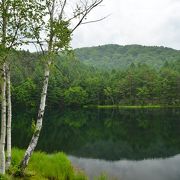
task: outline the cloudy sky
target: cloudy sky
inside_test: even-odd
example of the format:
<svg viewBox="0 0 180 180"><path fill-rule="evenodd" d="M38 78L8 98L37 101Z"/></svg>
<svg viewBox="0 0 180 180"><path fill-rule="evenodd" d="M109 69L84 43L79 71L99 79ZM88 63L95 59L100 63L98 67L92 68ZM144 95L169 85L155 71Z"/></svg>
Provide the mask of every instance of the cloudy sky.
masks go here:
<svg viewBox="0 0 180 180"><path fill-rule="evenodd" d="M180 0L104 0L103 4L94 10L89 17L88 20L92 20L100 18L110 14L110 16L104 20L100 22L91 24L82 25L74 34L72 42L72 45L74 48L88 46L94 46L111 43L123 45L130 44L153 45L171 47L176 49L180 49Z"/></svg>

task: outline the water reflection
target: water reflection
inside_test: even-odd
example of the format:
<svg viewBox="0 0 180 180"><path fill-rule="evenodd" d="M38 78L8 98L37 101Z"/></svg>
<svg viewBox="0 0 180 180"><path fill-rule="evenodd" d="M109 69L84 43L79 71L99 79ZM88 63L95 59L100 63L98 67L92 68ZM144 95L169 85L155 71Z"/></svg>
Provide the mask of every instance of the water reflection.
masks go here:
<svg viewBox="0 0 180 180"><path fill-rule="evenodd" d="M38 145L38 149L44 151L48 152L63 151L69 154L79 157L94 158L98 159L113 160L128 159L135 160L147 158L166 157L172 156L180 153L180 109L157 109L117 110L84 110L68 110L61 112L48 112L45 118L43 128ZM24 112L26 113L17 113L13 122L13 145L22 148L26 148L31 137L31 127L32 119L36 117L36 114Z"/></svg>
<svg viewBox="0 0 180 180"><path fill-rule="evenodd" d="M82 158L78 158L71 156L69 157L74 165L84 170L89 177L93 180L95 176L96 177L103 173L105 173L109 178L109 180L162 180L179 180L180 178L180 173L179 169L180 165L180 155L178 155L171 158L163 159L146 160L138 161L128 161L126 160L110 162L102 160L88 159Z"/></svg>

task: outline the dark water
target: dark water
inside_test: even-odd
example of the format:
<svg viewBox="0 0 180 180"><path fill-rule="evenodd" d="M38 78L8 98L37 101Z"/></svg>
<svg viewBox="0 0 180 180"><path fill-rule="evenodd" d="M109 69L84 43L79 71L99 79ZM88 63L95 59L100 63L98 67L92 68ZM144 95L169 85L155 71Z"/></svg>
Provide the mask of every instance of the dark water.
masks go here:
<svg viewBox="0 0 180 180"><path fill-rule="evenodd" d="M46 114L42 131L37 149L51 153L52 152L63 151L70 155L72 162L76 165L82 168L91 176L97 175L99 173L105 171L112 175L118 179L130 180L132 175L134 179L144 180L147 173L152 174L149 178L158 180L170 178L168 180L180 179L180 174L176 172L176 166L180 168L180 157L175 155L180 154L180 109L148 109L126 110L119 110L115 109L107 110L85 110L68 110L61 112L53 112L51 111ZM13 128L13 145L22 148L26 148L31 137L32 131L31 125L33 117L37 116L27 113L16 113ZM157 160L149 160L141 161L144 159L156 159ZM170 177L165 174L174 174ZM81 156L83 159L76 158Z"/></svg>

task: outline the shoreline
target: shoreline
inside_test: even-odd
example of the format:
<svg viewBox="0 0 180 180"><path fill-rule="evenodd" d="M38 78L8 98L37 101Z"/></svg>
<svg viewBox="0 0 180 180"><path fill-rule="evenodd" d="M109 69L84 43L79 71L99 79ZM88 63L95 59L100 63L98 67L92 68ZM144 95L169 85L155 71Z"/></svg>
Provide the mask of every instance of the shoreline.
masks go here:
<svg viewBox="0 0 180 180"><path fill-rule="evenodd" d="M90 109L90 108L103 109L156 109L171 108L180 108L180 105L85 105L87 106L83 106L83 108Z"/></svg>

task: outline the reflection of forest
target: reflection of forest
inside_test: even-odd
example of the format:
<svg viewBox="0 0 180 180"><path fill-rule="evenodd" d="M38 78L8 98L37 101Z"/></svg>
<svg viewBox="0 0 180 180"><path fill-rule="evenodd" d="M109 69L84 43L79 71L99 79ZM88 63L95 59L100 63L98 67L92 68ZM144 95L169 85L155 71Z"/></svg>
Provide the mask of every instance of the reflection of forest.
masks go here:
<svg viewBox="0 0 180 180"><path fill-rule="evenodd" d="M52 112L45 118L43 129L38 146L38 149L48 152L61 151L77 156L113 160L128 158L129 159L138 159L158 157L165 157L180 153L180 123L179 119L180 111L179 109L141 109L136 110L69 110L62 112ZM13 144L22 148L27 146L31 132L31 120L27 121L29 116L26 112L25 114L19 114L14 121L13 130L13 137L14 141ZM21 145L23 141L23 147Z"/></svg>

